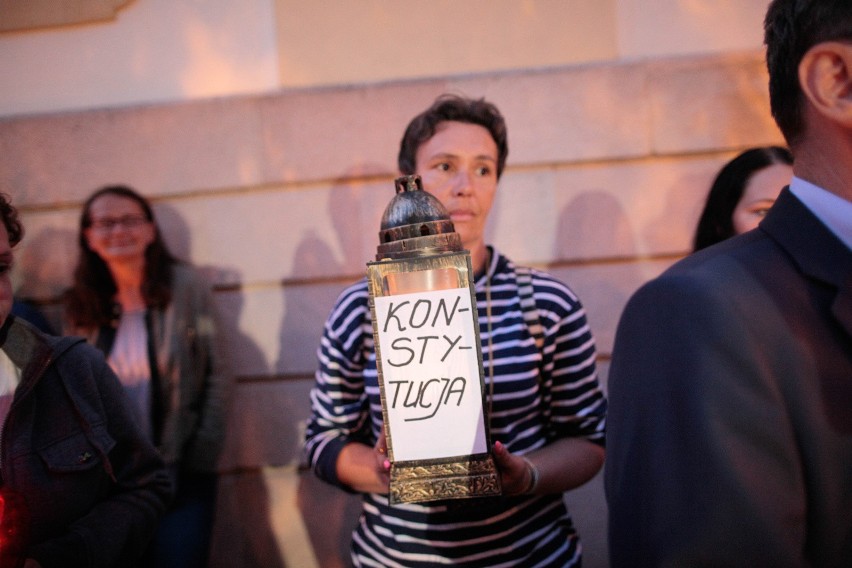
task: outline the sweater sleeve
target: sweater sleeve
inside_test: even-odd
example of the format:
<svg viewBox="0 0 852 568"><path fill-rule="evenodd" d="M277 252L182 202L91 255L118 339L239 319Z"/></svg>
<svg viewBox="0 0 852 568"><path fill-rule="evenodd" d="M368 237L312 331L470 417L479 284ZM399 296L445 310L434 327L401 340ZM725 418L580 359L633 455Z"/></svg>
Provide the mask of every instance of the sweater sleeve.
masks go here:
<svg viewBox="0 0 852 568"><path fill-rule="evenodd" d="M311 392L311 414L307 425L305 447L308 460L317 475L325 481L341 486L336 474L337 457L345 445L354 441L373 443L370 427L369 401L365 387L364 372L372 345L372 329L369 317L368 298L366 282L362 282L342 292L326 323L320 345L317 352L318 362L315 384Z"/></svg>
<svg viewBox="0 0 852 568"><path fill-rule="evenodd" d="M607 401L599 381L596 366L597 350L584 308L575 294L560 282L540 274L536 281L536 301L545 330L545 340L542 353L545 388L546 406L550 412L550 436L554 438L583 437L601 446L605 445L605 421L607 409Z"/></svg>

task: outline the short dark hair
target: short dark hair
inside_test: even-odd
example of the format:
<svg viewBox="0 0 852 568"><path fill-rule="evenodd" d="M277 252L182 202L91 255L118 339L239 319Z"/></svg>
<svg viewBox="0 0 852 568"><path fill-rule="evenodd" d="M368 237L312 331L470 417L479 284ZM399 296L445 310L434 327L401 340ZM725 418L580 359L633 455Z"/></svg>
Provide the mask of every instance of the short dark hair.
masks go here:
<svg viewBox="0 0 852 568"><path fill-rule="evenodd" d="M771 112L791 148L799 141L805 130L804 117L804 96L799 84L798 67L805 53L813 46L828 41L852 41L852 2L848 0L774 0L768 8L764 22L764 42L767 48L766 57L769 80L769 88Z"/></svg>
<svg viewBox="0 0 852 568"><path fill-rule="evenodd" d="M72 324L84 328L110 325L115 316L113 301L117 288L111 273L103 259L89 247L84 231L91 226L91 207L94 201L103 195L112 195L133 200L140 206L146 219L154 224L154 239L145 252L145 265L142 292L146 305L151 308L164 308L171 300L172 266L177 262L162 238L151 206L147 199L127 185L109 185L101 188L91 194L85 202L80 216L78 242L80 248L78 262L73 274L73 285L65 294L66 315Z"/></svg>
<svg viewBox="0 0 852 568"><path fill-rule="evenodd" d="M0 193L0 216L2 216L2 221L8 233L10 247L16 246L22 239L24 235L24 229L19 217L17 209L11 203L10 196Z"/></svg>
<svg viewBox="0 0 852 568"><path fill-rule="evenodd" d="M498 180L503 171L508 153L507 132L504 118L496 106L483 98L473 99L450 94L445 94L438 97L429 108L412 119L406 129L401 141L398 159L398 166L401 173L412 176L416 171L416 154L420 146L434 136L438 125L443 122L454 121L480 125L488 130L498 149L497 174Z"/></svg>
<svg viewBox="0 0 852 568"><path fill-rule="evenodd" d="M717 174L711 187L696 229L693 242L694 250L699 250L720 242L735 235L732 216L736 207L742 198L746 186L755 173L774 164L782 164L793 165L793 156L787 148L776 146L751 148L741 153L724 165Z"/></svg>

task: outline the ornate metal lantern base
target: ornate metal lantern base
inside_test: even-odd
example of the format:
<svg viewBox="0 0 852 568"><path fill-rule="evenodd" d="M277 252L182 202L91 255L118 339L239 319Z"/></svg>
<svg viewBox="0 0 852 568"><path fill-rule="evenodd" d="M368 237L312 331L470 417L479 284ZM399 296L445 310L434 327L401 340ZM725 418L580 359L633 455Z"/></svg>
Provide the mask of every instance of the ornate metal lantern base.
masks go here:
<svg viewBox="0 0 852 568"><path fill-rule="evenodd" d="M432 463L424 461L413 464L402 462L393 465L391 471L389 500L392 504L424 502L447 499L457 499L473 497L498 496L502 494L499 479L493 459L489 454L482 456L470 456L469 460L436 461Z"/></svg>

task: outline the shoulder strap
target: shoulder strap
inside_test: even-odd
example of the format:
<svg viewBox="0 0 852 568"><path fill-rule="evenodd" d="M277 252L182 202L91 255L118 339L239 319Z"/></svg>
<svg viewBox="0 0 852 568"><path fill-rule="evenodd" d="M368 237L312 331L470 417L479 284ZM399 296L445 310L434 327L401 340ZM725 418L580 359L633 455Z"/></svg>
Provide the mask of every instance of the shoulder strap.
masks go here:
<svg viewBox="0 0 852 568"><path fill-rule="evenodd" d="M544 331L540 319L539 312L535 303L532 281L531 268L524 266L516 266L515 270L518 287L520 304L524 320L530 333L534 339L536 346L539 351L539 369L537 380L540 392L541 409L547 423L546 434L550 438L550 406L551 398L547 382L544 377L542 348L544 343Z"/></svg>
<svg viewBox="0 0 852 568"><path fill-rule="evenodd" d="M519 293L520 304L525 322L530 333L534 339L537 347L540 351L543 347L544 339L543 328L541 324L533 293L531 269L525 266L516 266L515 269Z"/></svg>

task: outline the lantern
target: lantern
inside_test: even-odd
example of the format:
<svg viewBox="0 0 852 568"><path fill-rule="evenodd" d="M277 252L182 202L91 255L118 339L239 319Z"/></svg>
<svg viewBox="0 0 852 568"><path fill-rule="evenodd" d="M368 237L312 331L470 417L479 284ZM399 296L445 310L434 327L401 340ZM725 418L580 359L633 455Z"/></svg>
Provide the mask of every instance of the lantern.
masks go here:
<svg viewBox="0 0 852 568"><path fill-rule="evenodd" d="M419 175L399 177L395 183L396 193L383 214L376 260L367 264L367 270L379 384L390 468L390 504L501 495L500 479L491 452L482 356L471 258L440 201L423 190Z"/></svg>

